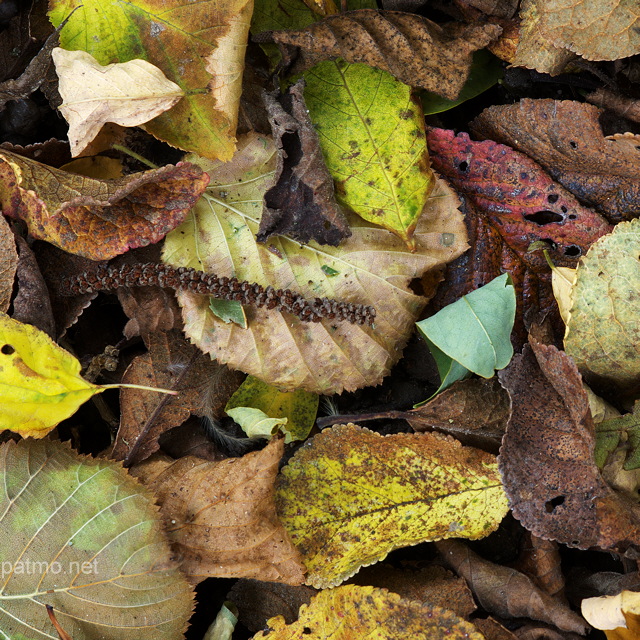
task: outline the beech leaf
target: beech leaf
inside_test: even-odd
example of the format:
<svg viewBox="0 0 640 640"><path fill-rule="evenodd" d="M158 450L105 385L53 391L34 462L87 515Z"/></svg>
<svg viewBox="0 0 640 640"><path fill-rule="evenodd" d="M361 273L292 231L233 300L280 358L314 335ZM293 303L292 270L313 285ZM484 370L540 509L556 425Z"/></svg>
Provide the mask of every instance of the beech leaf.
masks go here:
<svg viewBox="0 0 640 640"><path fill-rule="evenodd" d="M180 572L164 536L152 495L112 461L81 456L64 444L50 440L5 442L0 449L0 529L0 555L3 571L3 589L0 598L0 627L5 638L28 638L32 640L50 640L58 635L47 617L45 606L52 605L58 624L75 640L92 640L100 636L115 640L175 640L183 637L191 613L193 596L191 589Z"/></svg>
<svg viewBox="0 0 640 640"><path fill-rule="evenodd" d="M273 177L275 149L271 140L253 133L239 141L239 150L232 163L203 164L211 177L210 187L184 223L165 238L163 261L176 267L187 266L228 277L234 276L266 286L289 287L311 299L320 296L376 306L375 327L325 320L319 323L304 323L295 317L274 310L245 308L249 330L223 322L210 313L207 297L179 291L187 336L208 354L285 391L300 389L320 394L328 394L378 384L400 356L426 299L412 294L406 285L427 270L437 268L465 250L463 225L456 196L439 181L416 230L415 241L419 251L414 254L407 251L405 244L390 232L351 216L352 235L338 247L321 246L311 240L305 247L285 236L273 237L267 246L254 241L262 209L262 198Z"/></svg>
<svg viewBox="0 0 640 640"><path fill-rule="evenodd" d="M89 54L83 51L68 51L55 47L52 56L60 82L58 88L63 101L59 109L69 124L69 139L72 156L78 156L95 137L106 122L112 122L127 127L137 126L145 123L170 108L180 100L184 94L180 87L166 78L160 69L144 60L134 60L102 66Z"/></svg>
<svg viewBox="0 0 640 640"><path fill-rule="evenodd" d="M327 429L303 445L283 469L278 479L276 501L279 517L302 554L309 573L307 583L317 588L333 587L353 575L359 568L383 560L392 549L450 537L482 538L497 528L508 509L494 456L476 449L465 447L452 438L434 433L390 435L385 437L350 423Z"/></svg>
<svg viewBox="0 0 640 640"><path fill-rule="evenodd" d="M51 167L3 149L0 153L0 207L4 215L26 221L31 236L51 243L70 253L80 255L95 261L108 259L134 248L157 242L180 223L206 187L208 177L199 167L183 162L113 180L98 180L77 175Z"/></svg>
<svg viewBox="0 0 640 640"><path fill-rule="evenodd" d="M268 630L259 632L251 640L286 640L303 637L309 640L350 640L354 638L383 638L387 640L404 640L408 638L428 638L432 640L484 640L484 636L477 631L473 625L446 609L401 598L398 594L369 586L347 585L323 591L313 597L310 604L301 606L297 621L288 626L281 615L267 621Z"/></svg>
<svg viewBox="0 0 640 640"><path fill-rule="evenodd" d="M60 422L71 415L89 398L107 389L128 385L94 385L84 380L80 375L81 366L78 360L51 340L47 334L32 326L14 320L4 314L0 314L0 422L3 428L11 430L25 437L43 438ZM132 385L140 389L155 390L149 387Z"/></svg>
<svg viewBox="0 0 640 640"><path fill-rule="evenodd" d="M243 577L296 584L302 584L304 570L299 553L292 544L276 515L274 500L274 481L284 448L283 439L275 439L261 451L248 453L241 458L233 458L212 462L192 456L184 456L175 461L165 456L155 456L132 468L132 473L141 479L156 495L169 539L183 560L181 567L191 581L199 582L208 577Z"/></svg>

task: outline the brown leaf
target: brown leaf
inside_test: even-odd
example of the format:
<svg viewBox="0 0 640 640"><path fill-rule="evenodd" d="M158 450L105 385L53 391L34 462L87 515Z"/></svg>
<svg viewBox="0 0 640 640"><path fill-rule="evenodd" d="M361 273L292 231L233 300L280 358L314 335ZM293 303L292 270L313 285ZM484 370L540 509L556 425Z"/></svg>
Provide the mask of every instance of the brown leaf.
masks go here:
<svg viewBox="0 0 640 640"><path fill-rule="evenodd" d="M518 0L463 0L466 5L476 8L485 14L502 18L512 18L515 14L519 4Z"/></svg>
<svg viewBox="0 0 640 640"><path fill-rule="evenodd" d="M265 93L264 97L276 147L278 151L275 172L275 183L264 195L264 206L257 238L259 242L264 242L272 235L288 235L299 242L306 243L312 239L322 244L338 245L342 239L350 236L351 232L346 219L335 199L333 179L326 166L316 131L310 119L303 97L304 81L301 79L281 96L279 92Z"/></svg>
<svg viewBox="0 0 640 640"><path fill-rule="evenodd" d="M588 626L581 617L570 609L536 587L534 583L525 575L513 569L492 563L482 558L472 551L462 541L446 540L434 543L446 561L459 575L465 578L480 605L488 611L504 618L518 618L525 617L549 623L564 631L570 631L585 635Z"/></svg>
<svg viewBox="0 0 640 640"><path fill-rule="evenodd" d="M488 107L471 123L471 129L476 136L506 144L526 154L542 165L551 176L582 201L595 207L606 215L610 222L615 223L633 218L640 207L640 180L637 169L640 158L637 142L630 144L623 139L605 139L598 118L600 111L596 106L573 101L539 100L523 99L518 104Z"/></svg>
<svg viewBox="0 0 640 640"><path fill-rule="evenodd" d="M531 624L529 625L525 625L517 629L515 633L518 640L582 640L582 636L578 634L559 632L544 625L538 624Z"/></svg>
<svg viewBox="0 0 640 640"><path fill-rule="evenodd" d="M0 33L0 82L16 77L22 72L38 50L39 46L36 40L31 34L29 12L20 11L5 25Z"/></svg>
<svg viewBox="0 0 640 640"><path fill-rule="evenodd" d="M159 449L158 439L162 433L183 423L191 413L209 412L212 418L220 417L224 405L239 383L238 375L219 364L187 341L180 332L155 332L148 335L148 353L135 358L125 373L122 382L180 391L178 396L134 389L121 389L120 397L121 413L120 426L111 457L124 461L127 466L145 459Z"/></svg>
<svg viewBox="0 0 640 640"><path fill-rule="evenodd" d="M146 343L149 332L166 331L181 328L182 324L180 310L173 291L156 286L127 288L119 287L116 292L124 313L130 318L122 332L128 340L136 336L142 336Z"/></svg>
<svg viewBox="0 0 640 640"><path fill-rule="evenodd" d="M6 312L9 308L14 286L14 282L18 265L18 257L14 235L9 224L4 217L0 216L0 312Z"/></svg>
<svg viewBox="0 0 640 640"><path fill-rule="evenodd" d="M555 182L532 160L508 147L491 141L472 142L466 133L455 134L450 130L432 129L428 133L428 143L433 167L451 182L455 188L466 196L467 202L465 221L472 249L449 265L446 289L440 288L435 301L437 307L445 306L507 271L515 282L517 298L516 335L520 341L525 341L524 316L537 309L548 312L557 310L550 283L550 270L541 251L529 253L527 248L535 241L546 241L552 261L559 266L575 267L579 258L594 241L612 229L599 214L581 205L569 192Z"/></svg>
<svg viewBox="0 0 640 640"><path fill-rule="evenodd" d="M490 618L474 618L473 621L474 626L482 633L487 640L518 640L512 632L508 630L493 618L489 617Z"/></svg>
<svg viewBox="0 0 640 640"><path fill-rule="evenodd" d="M246 577L297 585L304 581L304 568L300 556L276 516L274 498L274 483L284 446L282 439L275 439L264 449L241 457L211 463L188 455L172 463L168 458L157 456L133 468L131 472L142 480L156 495L169 539L183 559L182 569L191 581L198 582L208 577Z"/></svg>
<svg viewBox="0 0 640 640"><path fill-rule="evenodd" d="M594 546L624 550L630 546L640 544L640 507L623 495L615 494L602 479L594 460L595 435L586 392L576 366L567 354L553 347L531 342L498 377L509 392L512 402L512 414L500 452L500 470L514 516L534 535L583 549Z"/></svg>
<svg viewBox="0 0 640 640"><path fill-rule="evenodd" d="M625 96L603 88L599 88L586 96L587 101L603 109L608 109L621 116L629 120L636 122L640 122L640 101L635 98Z"/></svg>
<svg viewBox="0 0 640 640"><path fill-rule="evenodd" d="M544 539L527 532L517 567L520 571L528 575L541 590L555 598L564 601L564 592L565 582L562 570L559 546L556 542Z"/></svg>
<svg viewBox="0 0 640 640"><path fill-rule="evenodd" d="M387 71L406 84L431 91L452 100L456 99L468 76L473 52L484 47L501 33L501 28L491 24L478 25L448 24L443 27L421 16L402 12L362 9L328 17L301 30L273 31L263 33L253 39L262 42L273 41L279 45L286 65L291 65L290 73L299 73L324 60L340 57L351 63L362 63Z"/></svg>
<svg viewBox="0 0 640 640"><path fill-rule="evenodd" d="M5 215L26 221L31 236L47 241L67 251L96 260L109 259L130 249L159 241L172 229L182 222L208 184L208 177L200 168L188 163L180 163L114 180L97 180L76 175L44 165L5 150L0 151L0 205Z"/></svg>

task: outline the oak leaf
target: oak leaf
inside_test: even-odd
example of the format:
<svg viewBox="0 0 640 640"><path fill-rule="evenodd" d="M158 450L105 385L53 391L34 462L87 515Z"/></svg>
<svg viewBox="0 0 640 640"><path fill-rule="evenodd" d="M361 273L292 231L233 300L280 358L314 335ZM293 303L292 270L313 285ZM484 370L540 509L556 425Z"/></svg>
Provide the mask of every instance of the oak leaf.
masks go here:
<svg viewBox="0 0 640 640"><path fill-rule="evenodd" d="M327 17L319 22L299 30L271 31L253 38L259 42L274 41L279 45L285 63L293 74L300 73L325 60L341 58L350 63L360 63L389 72L405 84L431 91L453 100L457 97L468 76L473 52L483 48L500 34L501 28L494 24L468 25L453 23L442 26L415 14L371 9L361 9Z"/></svg>
<svg viewBox="0 0 640 640"><path fill-rule="evenodd" d="M248 331L221 321L210 312L207 297L179 292L187 336L207 353L219 360L253 375L283 390L303 389L316 393L333 393L378 384L401 355L401 351L426 300L410 292L407 286L411 279L452 259L465 249L463 225L454 194L440 181L428 203L414 235L419 251L412 255L393 233L351 216L352 235L337 248L317 245L313 240L303 247L286 236L275 238L266 246L255 242L262 206L262 197L272 180L276 149L268 139L253 133L240 141L239 150L232 163L205 165L211 177L210 187L183 224L166 237L162 260L174 266L188 266L226 277L234 276L266 286L291 287L308 297L324 296L376 306L375 328L327 320L317 323L303 323L295 317L272 310L247 308Z"/></svg>
<svg viewBox="0 0 640 640"><path fill-rule="evenodd" d="M318 589L338 585L364 566L383 560L392 549L450 537L482 538L496 528L508 510L494 457L479 450L465 447L452 438L435 433L393 435L385 437L350 423L326 429L300 449L283 469L278 479L276 501L279 517L302 554L309 573L307 582Z"/></svg>
<svg viewBox="0 0 640 640"><path fill-rule="evenodd" d="M69 124L68 136L73 158L78 156L95 137L106 122L112 122L127 127L142 125L175 105L184 95L180 87L166 78L160 69L146 61L138 59L104 66L99 64L94 57L83 51L68 51L56 47L51 53L59 80L58 89L63 101L58 109Z"/></svg>
<svg viewBox="0 0 640 640"><path fill-rule="evenodd" d="M74 640L89 640L106 635L113 640L176 640L183 637L193 603L192 591L173 558L162 530L153 496L114 462L80 455L65 444L49 440L4 443L0 449L0 483L3 487L0 497L0 556L3 562L3 596L0 600L0 627L5 637L47 640L58 636L46 616L45 605L52 606L59 623ZM132 620L136 630L132 636Z"/></svg>
<svg viewBox="0 0 640 640"><path fill-rule="evenodd" d="M198 167L185 163L131 175L117 180L98 180L76 175L47 166L5 150L0 150L0 207L5 215L25 221L32 236L49 242L67 251L95 260L109 259L130 249L158 242L172 229L181 223L206 187L208 176Z"/></svg>
<svg viewBox="0 0 640 640"><path fill-rule="evenodd" d="M354 638L380 637L389 640L404 640L408 638L428 638L432 640L484 640L484 636L478 632L473 625L465 621L449 610L403 599L398 594L368 586L347 585L322 591L312 599L310 604L301 606L298 620L287 626L282 616L270 619L267 624L269 629L256 634L252 640L290 640L301 637L311 640L350 640Z"/></svg>
<svg viewBox="0 0 640 640"><path fill-rule="evenodd" d="M246 577L295 584L302 584L304 571L299 554L276 516L274 500L274 481L284 449L283 439L275 439L261 451L249 453L241 458L233 458L212 462L187 455L174 462L166 456L155 456L132 468L131 472L142 480L156 495L168 537L183 559L181 568L191 581L199 582L209 577Z"/></svg>

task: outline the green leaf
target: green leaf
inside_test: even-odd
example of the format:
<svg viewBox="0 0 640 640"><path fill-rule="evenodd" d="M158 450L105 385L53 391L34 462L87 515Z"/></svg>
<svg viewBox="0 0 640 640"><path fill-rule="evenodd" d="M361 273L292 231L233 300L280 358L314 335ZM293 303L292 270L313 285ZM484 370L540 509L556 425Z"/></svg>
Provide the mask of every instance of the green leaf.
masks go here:
<svg viewBox="0 0 640 640"><path fill-rule="evenodd" d="M503 274L492 281L444 308L433 316L417 323L417 327L426 339L438 366L442 382L438 392L465 377L471 372L485 378L493 377L495 371L507 366L513 354L510 336L514 321L516 303L514 287L508 274Z"/></svg>
<svg viewBox="0 0 640 640"><path fill-rule="evenodd" d="M51 640L58 637L46 614L45 605L53 606L57 620L73 640L104 638L111 640L131 640L133 630L136 640L177 640L182 637L192 609L192 590L181 573L165 538L153 496L116 462L82 456L58 441L29 440L5 443L0 449L0 552L2 579L0 598L0 637L7 638L27 637L33 640Z"/></svg>
<svg viewBox="0 0 640 640"><path fill-rule="evenodd" d="M361 64L351 64L339 59L320 63L303 74L306 81L305 98L310 117L317 130L325 161L335 181L337 198L363 218L392 231L404 240L411 249L415 247L411 237L434 184L434 178L429 166L424 119L421 108L414 100L411 87L400 82L387 72Z"/></svg>
<svg viewBox="0 0 640 640"><path fill-rule="evenodd" d="M315 422L319 401L319 395L302 390L283 392L255 377L249 376L231 397L224 409L243 429L250 437L259 436L270 438L279 428L285 435L285 443L306 439Z"/></svg>
<svg viewBox="0 0 640 640"><path fill-rule="evenodd" d="M209 299L209 308L214 315L226 323L232 322L245 329L247 328L247 321L243 306L240 302L233 300L225 300L213 297Z"/></svg>
<svg viewBox="0 0 640 640"><path fill-rule="evenodd" d="M626 457L623 467L626 471L640 468L640 401L636 401L633 408L633 412L619 417L606 420L596 424L596 435L595 460L598 467L602 469L606 463L608 457L618 446L622 439L626 444Z"/></svg>

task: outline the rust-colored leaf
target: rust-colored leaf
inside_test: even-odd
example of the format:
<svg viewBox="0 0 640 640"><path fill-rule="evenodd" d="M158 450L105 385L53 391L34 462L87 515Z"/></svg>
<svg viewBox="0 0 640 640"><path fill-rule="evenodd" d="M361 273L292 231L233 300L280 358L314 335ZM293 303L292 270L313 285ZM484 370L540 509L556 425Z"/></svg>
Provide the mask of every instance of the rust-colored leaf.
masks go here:
<svg viewBox="0 0 640 640"><path fill-rule="evenodd" d="M500 469L514 516L534 535L583 549L593 547L624 549L640 543L640 508L623 494L614 493L602 479L594 460L595 434L587 396L577 369L570 357L554 347L532 342L499 376L512 398L512 416L507 428L500 453Z"/></svg>
<svg viewBox="0 0 640 640"><path fill-rule="evenodd" d="M460 575L465 578L480 605L488 611L504 618L520 618L525 617L550 623L562 630L582 634L586 633L588 626L580 616L572 611L568 607L536 587L530 578L516 570L487 561L472 551L463 542L452 540L444 540L435 543L446 562Z"/></svg>
<svg viewBox="0 0 640 640"><path fill-rule="evenodd" d="M516 104L490 107L472 122L471 129L475 135L508 145L526 154L542 165L551 176L583 202L596 207L613 223L636 217L640 204L640 179L637 168L640 161L640 152L637 141L624 138L609 139L604 137L598 118L600 111L596 106L573 101L539 100L525 99Z"/></svg>
<svg viewBox="0 0 640 640"><path fill-rule="evenodd" d="M563 600L565 582L561 564L561 560L558 542L543 539L527 532L518 563L517 568L531 578L537 586L545 592L554 597Z"/></svg>
<svg viewBox="0 0 640 640"><path fill-rule="evenodd" d="M0 156L0 207L5 215L25 221L32 236L54 244L68 252L84 256L93 260L109 259L130 249L157 242L182 222L208 184L208 177L200 168L188 163L180 163L114 180L98 180L76 175L44 165L2 149Z"/></svg>
<svg viewBox="0 0 640 640"><path fill-rule="evenodd" d="M555 265L575 267L579 256L584 253L594 241L611 230L610 225L598 214L582 205L568 192L549 177L535 162L509 147L491 141L473 142L465 132L456 136L452 130L432 129L427 135L433 167L448 179L467 198L466 221L471 250L449 265L446 290L438 292L436 303L438 307L447 305L506 271L510 274L516 287L517 307L515 331L518 340L524 341L523 316L533 310L549 311L556 308L551 288L549 268L541 251L528 253L529 246L536 241L545 241L549 246L549 253Z"/></svg>
<svg viewBox="0 0 640 640"><path fill-rule="evenodd" d="M292 544L276 515L274 497L274 482L284 448L283 439L275 439L261 451L249 453L242 457L211 462L188 455L174 462L165 457L154 457L131 469L132 473L141 478L156 495L168 537L183 559L182 568L191 581L198 582L208 577L246 577L295 584L302 584L304 570L299 553Z"/></svg>
<svg viewBox="0 0 640 640"><path fill-rule="evenodd" d="M261 41L275 41L280 47L285 63L291 65L291 73L299 73L324 60L340 57L352 63L362 63L387 71L406 84L431 91L452 100L456 99L468 76L473 52L484 47L501 33L501 27L492 24L468 25L453 23L442 26L418 15L402 12L362 9L328 17L301 30L274 31L266 32L255 39Z"/></svg>
<svg viewBox="0 0 640 640"><path fill-rule="evenodd" d="M312 239L321 244L338 245L340 241L351 234L346 218L335 199L333 179L326 166L317 134L305 105L303 93L305 81L301 80L281 95L265 93L265 101L276 147L278 151L274 178L275 184L264 193L264 206L257 238L259 242L263 242L273 235L288 235L299 242L306 243Z"/></svg>
<svg viewBox="0 0 640 640"><path fill-rule="evenodd" d="M16 241L7 220L0 216L0 312L7 312L10 305L18 263L18 254L16 250Z"/></svg>

